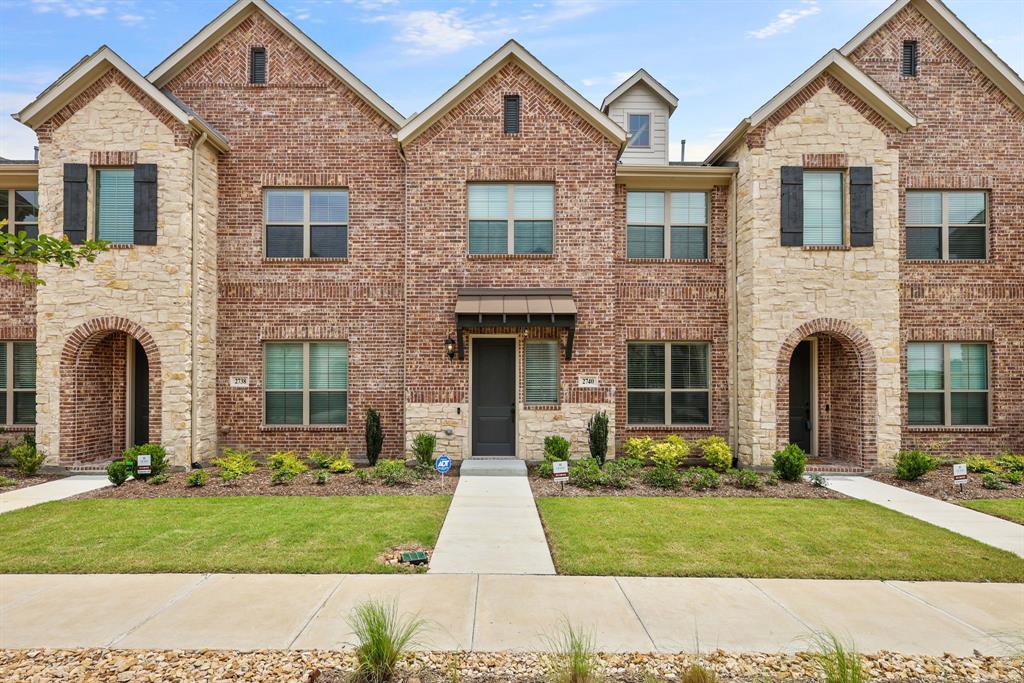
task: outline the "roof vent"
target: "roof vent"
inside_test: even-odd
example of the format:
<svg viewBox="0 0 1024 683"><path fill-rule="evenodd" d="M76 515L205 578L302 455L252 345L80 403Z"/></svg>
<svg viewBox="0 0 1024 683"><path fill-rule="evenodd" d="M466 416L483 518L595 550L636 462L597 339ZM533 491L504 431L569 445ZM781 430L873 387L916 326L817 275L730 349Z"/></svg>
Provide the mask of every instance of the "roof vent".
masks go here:
<svg viewBox="0 0 1024 683"><path fill-rule="evenodd" d="M918 42L914 40L908 40L903 42L901 75L907 77L916 77L918 70Z"/></svg>
<svg viewBox="0 0 1024 683"><path fill-rule="evenodd" d="M251 47L250 58L249 80L250 84L266 84L266 47Z"/></svg>

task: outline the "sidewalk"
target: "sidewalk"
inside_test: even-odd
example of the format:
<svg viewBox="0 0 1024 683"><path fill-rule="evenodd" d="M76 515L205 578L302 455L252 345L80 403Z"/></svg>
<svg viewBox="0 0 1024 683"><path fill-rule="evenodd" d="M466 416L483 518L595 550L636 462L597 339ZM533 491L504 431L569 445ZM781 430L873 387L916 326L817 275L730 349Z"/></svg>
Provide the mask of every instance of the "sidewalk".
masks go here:
<svg viewBox="0 0 1024 683"><path fill-rule="evenodd" d="M369 599L396 600L402 613L418 613L431 624L418 649L493 651L545 650L545 637L556 633L563 618L594 633L599 651L679 652L720 648L740 652L791 652L806 649L809 631L828 629L855 642L864 653L887 649L908 654L1007 654L1024 627L1024 585L952 583L712 578L649 578L480 575L166 575L0 575L0 648L89 647L184 649L339 649L354 642L346 621L354 604Z"/></svg>
<svg viewBox="0 0 1024 683"><path fill-rule="evenodd" d="M851 497L868 501L968 537L989 545L1009 551L1024 558L1024 526L967 508L876 481L867 477L831 475L827 477L827 487Z"/></svg>
<svg viewBox="0 0 1024 683"><path fill-rule="evenodd" d="M46 502L67 498L111 485L106 475L75 475L0 494L0 513L6 512Z"/></svg>

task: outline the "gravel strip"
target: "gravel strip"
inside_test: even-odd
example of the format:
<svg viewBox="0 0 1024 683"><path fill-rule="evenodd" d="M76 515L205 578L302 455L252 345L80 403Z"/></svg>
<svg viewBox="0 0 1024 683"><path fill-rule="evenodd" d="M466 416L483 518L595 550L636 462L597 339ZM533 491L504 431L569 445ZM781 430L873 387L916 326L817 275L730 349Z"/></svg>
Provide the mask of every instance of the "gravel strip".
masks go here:
<svg viewBox="0 0 1024 683"><path fill-rule="evenodd" d="M1005 489L999 490L986 489L982 485L982 475L977 473L968 473L968 479L961 494L959 486L953 484L952 465L943 465L914 481L904 481L899 479L891 472L876 473L871 477L877 481L899 487L920 494L947 501L978 499L1024 498L1024 485L1007 484Z"/></svg>
<svg viewBox="0 0 1024 683"><path fill-rule="evenodd" d="M251 681L337 683L348 680L356 662L351 652L258 650L249 652L227 651L168 651L95 649L41 650L0 650L0 680L31 682L57 681L150 682ZM812 654L739 654L714 651L700 656L681 654L611 654L599 656L599 668L602 681L630 683L679 680L681 672L697 660L718 674L722 682L820 681L820 673ZM515 682L530 683L546 680L548 655L533 653L454 653L426 652L406 656L396 681L407 683L436 683L459 680L481 683ZM885 652L863 656L869 679L885 681L947 682L954 681L987 682L1021 680L1024 658L993 657L913 656Z"/></svg>

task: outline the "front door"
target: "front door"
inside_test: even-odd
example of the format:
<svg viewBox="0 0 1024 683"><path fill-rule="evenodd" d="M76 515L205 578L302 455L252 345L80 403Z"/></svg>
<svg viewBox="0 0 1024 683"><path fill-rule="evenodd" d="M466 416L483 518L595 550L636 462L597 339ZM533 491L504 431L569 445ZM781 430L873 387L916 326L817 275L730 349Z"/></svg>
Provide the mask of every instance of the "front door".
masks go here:
<svg viewBox="0 0 1024 683"><path fill-rule="evenodd" d="M477 456L515 456L515 440L516 382L515 378L516 348L515 338L475 338L472 344L472 438L473 444L472 455Z"/></svg>
<svg viewBox="0 0 1024 683"><path fill-rule="evenodd" d="M800 446L807 453L812 453L812 404L813 396L812 349L810 340L802 340L793 352L789 372L789 441Z"/></svg>
<svg viewBox="0 0 1024 683"><path fill-rule="evenodd" d="M131 380L132 384L131 395L133 402L131 413L131 445L142 445L149 442L149 369L148 358L145 351L140 342L133 339L134 351L132 356L133 362Z"/></svg>

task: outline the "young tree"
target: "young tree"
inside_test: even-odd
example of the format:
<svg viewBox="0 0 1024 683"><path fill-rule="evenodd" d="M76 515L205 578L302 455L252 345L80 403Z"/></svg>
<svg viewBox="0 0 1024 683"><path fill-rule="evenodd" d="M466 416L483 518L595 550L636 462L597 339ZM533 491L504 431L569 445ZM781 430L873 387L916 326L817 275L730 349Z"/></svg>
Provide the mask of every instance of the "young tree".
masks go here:
<svg viewBox="0 0 1024 683"><path fill-rule="evenodd" d="M82 261L93 262L100 253L107 250L106 242L90 240L78 245L73 245L67 240L44 235L33 238L28 236L24 231L14 234L4 231L7 220L0 220L0 277L35 285L46 284L43 280L21 267L24 266L46 263L58 265L62 267L77 267Z"/></svg>

